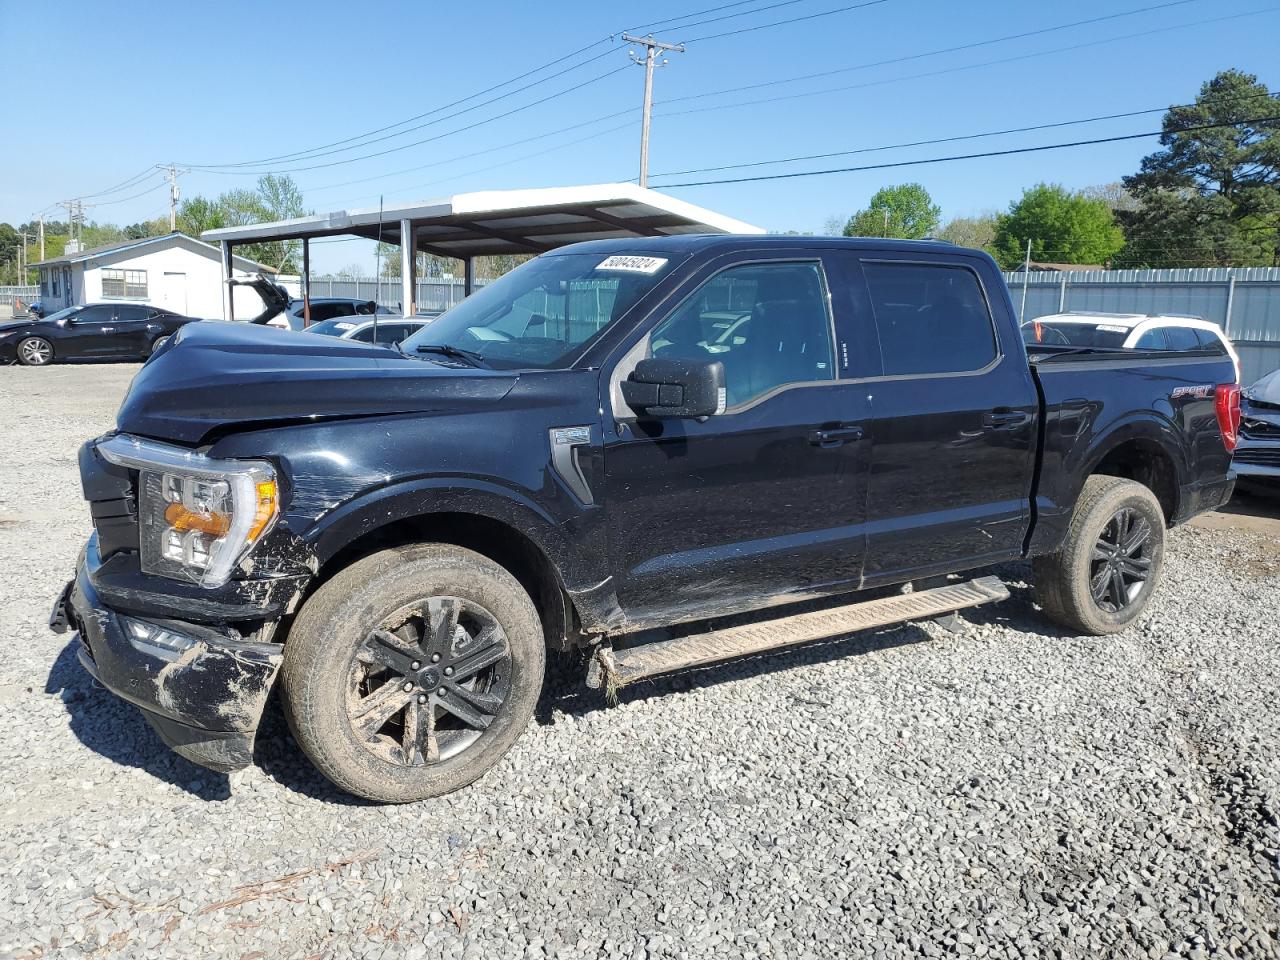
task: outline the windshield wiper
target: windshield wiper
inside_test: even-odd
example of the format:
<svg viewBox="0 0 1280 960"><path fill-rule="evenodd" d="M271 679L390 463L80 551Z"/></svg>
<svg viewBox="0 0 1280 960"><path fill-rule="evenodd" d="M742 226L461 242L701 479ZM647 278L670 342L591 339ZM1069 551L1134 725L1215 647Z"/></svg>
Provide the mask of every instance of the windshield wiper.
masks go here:
<svg viewBox="0 0 1280 960"><path fill-rule="evenodd" d="M468 350L445 344L426 344L415 347L415 353L436 353L451 358L467 361L469 365L476 367L485 367L483 356L475 351Z"/></svg>

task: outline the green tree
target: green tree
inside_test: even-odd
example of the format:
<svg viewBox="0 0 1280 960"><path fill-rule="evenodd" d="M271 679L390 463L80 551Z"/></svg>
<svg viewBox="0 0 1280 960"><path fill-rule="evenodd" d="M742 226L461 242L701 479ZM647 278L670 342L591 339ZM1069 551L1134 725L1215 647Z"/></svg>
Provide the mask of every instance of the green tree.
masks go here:
<svg viewBox="0 0 1280 960"><path fill-rule="evenodd" d="M1031 239L1031 259L1039 261L1085 264L1104 264L1123 247L1125 237L1105 201L1085 197L1082 193L1068 191L1059 185L1042 183L1024 191L1020 199L1012 204L1008 213L997 217L994 246L996 259L1007 269L1013 269L1024 261L1027 239Z"/></svg>
<svg viewBox="0 0 1280 960"><path fill-rule="evenodd" d="M994 248L996 217L993 213L970 217L957 217L948 222L938 234L938 238L961 246L984 250L990 253Z"/></svg>
<svg viewBox="0 0 1280 960"><path fill-rule="evenodd" d="M854 214L844 227L844 236L869 236L920 239L930 235L940 223L941 210L933 201L927 190L918 182L882 188L873 196L867 208Z"/></svg>
<svg viewBox="0 0 1280 960"><path fill-rule="evenodd" d="M192 208L193 218L200 222L214 223L220 215L222 221L218 226L244 226L261 222L293 218L307 215L301 192L290 177L267 174L260 178L255 190L237 189L225 192L216 201L217 212L210 211L204 198L192 198L201 201L201 206ZM285 241L271 241L237 245L236 253L285 273L300 273L301 242L297 240ZM210 224L202 229L214 229ZM206 219L199 221L197 215Z"/></svg>
<svg viewBox="0 0 1280 960"><path fill-rule="evenodd" d="M1145 157L1137 174L1124 178L1124 185L1138 203L1137 209L1119 213L1128 242L1116 262L1127 266L1280 265L1280 104L1255 76L1234 69L1221 72L1203 85L1193 105L1171 108L1163 118L1160 150Z"/></svg>
<svg viewBox="0 0 1280 960"><path fill-rule="evenodd" d="M18 251L22 244L17 230L10 223L0 223L0 276L5 284L18 282Z"/></svg>
<svg viewBox="0 0 1280 960"><path fill-rule="evenodd" d="M196 196L183 201L179 206L177 214L178 230L198 239L204 231L226 226L225 214L221 205L202 196Z"/></svg>

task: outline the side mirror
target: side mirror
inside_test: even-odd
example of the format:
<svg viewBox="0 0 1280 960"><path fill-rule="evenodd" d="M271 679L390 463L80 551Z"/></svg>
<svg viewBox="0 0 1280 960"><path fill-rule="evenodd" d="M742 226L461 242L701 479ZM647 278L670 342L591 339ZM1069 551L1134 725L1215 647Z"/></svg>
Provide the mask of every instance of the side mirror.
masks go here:
<svg viewBox="0 0 1280 960"><path fill-rule="evenodd" d="M702 361L694 359L676 359L648 358L640 361L628 379L620 384L624 400L638 415L661 418L704 418L723 412L726 404L726 395L723 364L718 361Z"/></svg>

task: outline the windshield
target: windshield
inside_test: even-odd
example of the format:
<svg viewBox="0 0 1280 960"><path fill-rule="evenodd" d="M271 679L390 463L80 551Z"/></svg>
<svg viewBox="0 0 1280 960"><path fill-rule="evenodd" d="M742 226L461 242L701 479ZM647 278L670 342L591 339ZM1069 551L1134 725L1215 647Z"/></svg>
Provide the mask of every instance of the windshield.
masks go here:
<svg viewBox="0 0 1280 960"><path fill-rule="evenodd" d="M568 366L584 346L621 317L668 272L673 263L665 257L598 254L569 254L537 257L487 285L403 342L399 348L408 355L447 355L446 350L463 352L481 365L498 369L560 369Z"/></svg>
<svg viewBox="0 0 1280 960"><path fill-rule="evenodd" d="M1072 346L1110 348L1121 348L1130 333L1129 327L1090 322L1044 322L1032 320L1022 325L1023 340L1027 345Z"/></svg>
<svg viewBox="0 0 1280 960"><path fill-rule="evenodd" d="M79 311L81 307L68 307L49 315L44 318L47 321L59 321L71 316Z"/></svg>
<svg viewBox="0 0 1280 960"><path fill-rule="evenodd" d="M340 337L366 321L340 318L336 318L317 323L305 328L305 332L309 333Z"/></svg>

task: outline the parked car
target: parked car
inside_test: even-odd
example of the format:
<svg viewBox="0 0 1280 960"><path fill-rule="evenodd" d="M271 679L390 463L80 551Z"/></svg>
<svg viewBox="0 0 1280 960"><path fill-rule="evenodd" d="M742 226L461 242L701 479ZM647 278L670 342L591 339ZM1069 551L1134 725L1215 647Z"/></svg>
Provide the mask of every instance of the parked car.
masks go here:
<svg viewBox="0 0 1280 960"><path fill-rule="evenodd" d="M1085 312L1068 312L1040 317L1022 323L1023 339L1029 344L1038 344L1111 348L1116 347L1150 351L1187 351L1204 350L1214 354L1231 356L1239 382L1240 361L1233 345L1220 326L1197 317L1173 315L1155 315Z"/></svg>
<svg viewBox="0 0 1280 960"><path fill-rule="evenodd" d="M379 305L374 301L349 298L325 297L316 297L310 299L310 315L312 325L341 317L358 316L371 316L375 313L388 316L400 316L387 307ZM267 325L297 330L305 329L303 300L295 298L290 300L286 309L267 321Z"/></svg>
<svg viewBox="0 0 1280 960"><path fill-rule="evenodd" d="M164 309L145 305L122 303L100 303L67 308L40 319L0 323L0 362L39 366L58 360L88 358L143 358L149 356L181 328L197 319L180 315Z"/></svg>
<svg viewBox="0 0 1280 960"><path fill-rule="evenodd" d="M323 321L304 329L306 333L337 337L341 339L395 346L419 330L435 318L423 317L406 318L398 317L377 320L354 317L341 317Z"/></svg>
<svg viewBox="0 0 1280 960"><path fill-rule="evenodd" d="M1242 402L1242 415L1239 444L1235 451L1233 466L1243 485L1272 492L1280 491L1280 369L1261 378L1244 392Z"/></svg>
<svg viewBox="0 0 1280 960"><path fill-rule="evenodd" d="M401 803L460 789L494 765L527 726L542 688L546 648L585 650L588 685L612 689L644 677L884 624L935 616L1009 596L996 577L955 575L1030 556L1043 613L1073 634L1123 631L1146 609L1161 574L1167 528L1228 500L1240 395L1230 357L1201 348L1152 357L1127 349L1024 344L1000 270L987 254L933 243L843 238L673 236L582 243L543 254L486 286L401 344L398 351L330 337L283 337L245 325L199 324L151 361L118 410L117 430L84 446L79 466L95 529L50 621L79 631L81 663L109 690L137 705L177 753L218 770L248 765L265 702L276 688L300 748L333 783L369 799ZM775 619L637 644L639 631L750 611ZM828 607L799 614L784 604L825 597Z"/></svg>

